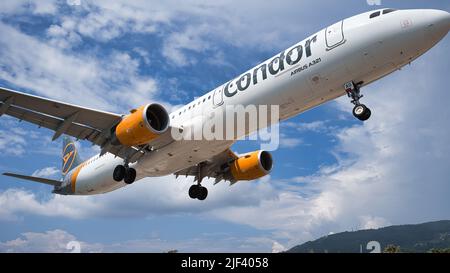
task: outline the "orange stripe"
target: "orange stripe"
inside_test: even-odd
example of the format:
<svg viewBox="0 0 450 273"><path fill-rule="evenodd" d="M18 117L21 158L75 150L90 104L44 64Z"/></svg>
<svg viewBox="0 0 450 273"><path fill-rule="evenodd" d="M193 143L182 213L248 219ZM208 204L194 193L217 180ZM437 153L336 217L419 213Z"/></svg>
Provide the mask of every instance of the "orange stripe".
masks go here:
<svg viewBox="0 0 450 273"><path fill-rule="evenodd" d="M75 193L76 185L76 181L80 171L81 171L82 167L86 164L82 163L84 164L80 164L74 171L71 176L71 183L72 193Z"/></svg>

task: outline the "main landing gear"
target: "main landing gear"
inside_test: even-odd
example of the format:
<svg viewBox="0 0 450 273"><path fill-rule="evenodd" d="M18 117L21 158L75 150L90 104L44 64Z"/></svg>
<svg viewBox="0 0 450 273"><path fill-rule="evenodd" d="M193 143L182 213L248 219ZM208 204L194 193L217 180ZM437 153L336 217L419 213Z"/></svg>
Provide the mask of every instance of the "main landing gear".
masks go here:
<svg viewBox="0 0 450 273"><path fill-rule="evenodd" d="M196 177L194 181L197 181L197 184L192 185L189 189L189 194L190 198L195 199L201 200L205 200L208 194L208 189L200 184L205 176L205 172L204 163L199 163L197 166L197 173Z"/></svg>
<svg viewBox="0 0 450 273"><path fill-rule="evenodd" d="M358 101L364 96L360 94L360 87L359 89L360 84L354 84L353 82L349 82L344 85L345 90L347 93L348 97L352 98L351 104L352 103L355 105L352 112L355 117L360 120L363 121L368 120L371 115L371 110L363 104L362 104Z"/></svg>
<svg viewBox="0 0 450 273"><path fill-rule="evenodd" d="M113 179L118 182L122 181L122 180L127 184L131 184L135 181L136 175L136 170L133 168L131 168L127 165L117 165L114 170L113 173Z"/></svg>
<svg viewBox="0 0 450 273"><path fill-rule="evenodd" d="M201 200L205 200L208 194L208 191L206 187L202 186L199 184L193 184L189 189L189 194L190 198L195 199Z"/></svg>

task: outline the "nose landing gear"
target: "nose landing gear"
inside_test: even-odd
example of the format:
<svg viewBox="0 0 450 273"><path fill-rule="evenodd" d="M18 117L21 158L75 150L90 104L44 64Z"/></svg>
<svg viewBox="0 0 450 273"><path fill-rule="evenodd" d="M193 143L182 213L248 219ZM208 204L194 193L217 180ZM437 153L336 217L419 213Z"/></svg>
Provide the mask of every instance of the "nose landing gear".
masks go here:
<svg viewBox="0 0 450 273"><path fill-rule="evenodd" d="M364 121L370 118L371 114L371 110L363 104L362 104L358 101L364 96L360 94L360 90L359 85L361 84L354 84L353 82L349 82L344 85L345 91L346 91L348 96L352 99L351 103L355 105L352 112L354 116L358 119L362 121Z"/></svg>

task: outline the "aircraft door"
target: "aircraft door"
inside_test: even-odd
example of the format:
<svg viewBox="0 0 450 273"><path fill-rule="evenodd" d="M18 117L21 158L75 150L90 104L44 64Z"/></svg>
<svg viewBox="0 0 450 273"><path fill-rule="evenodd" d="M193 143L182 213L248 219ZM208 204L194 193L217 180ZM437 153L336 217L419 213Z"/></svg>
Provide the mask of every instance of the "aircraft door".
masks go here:
<svg viewBox="0 0 450 273"><path fill-rule="evenodd" d="M224 103L223 98L223 86L220 87L214 90L213 97L213 104L216 108Z"/></svg>
<svg viewBox="0 0 450 273"><path fill-rule="evenodd" d="M327 49L327 51L331 50L345 43L345 39L343 29L343 24L343 20L330 26L326 28L325 33L325 37Z"/></svg>

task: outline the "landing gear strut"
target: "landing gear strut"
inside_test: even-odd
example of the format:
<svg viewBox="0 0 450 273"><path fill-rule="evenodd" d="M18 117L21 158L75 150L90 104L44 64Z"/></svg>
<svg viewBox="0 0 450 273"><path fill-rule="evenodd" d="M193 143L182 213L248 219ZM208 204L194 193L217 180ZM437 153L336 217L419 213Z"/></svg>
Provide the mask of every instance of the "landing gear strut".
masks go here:
<svg viewBox="0 0 450 273"><path fill-rule="evenodd" d="M114 170L113 173L113 179L118 182L122 181L122 180L127 184L131 184L135 181L136 175L136 170L133 168L128 167L128 165L117 165Z"/></svg>
<svg viewBox="0 0 450 273"><path fill-rule="evenodd" d="M349 82L344 85L345 91L346 91L348 96L352 99L351 103L355 105L352 112L355 117L360 120L363 121L368 120L371 115L371 110L363 104L362 104L358 101L364 96L360 94L360 87L359 89L360 84L356 84L352 82Z"/></svg>

